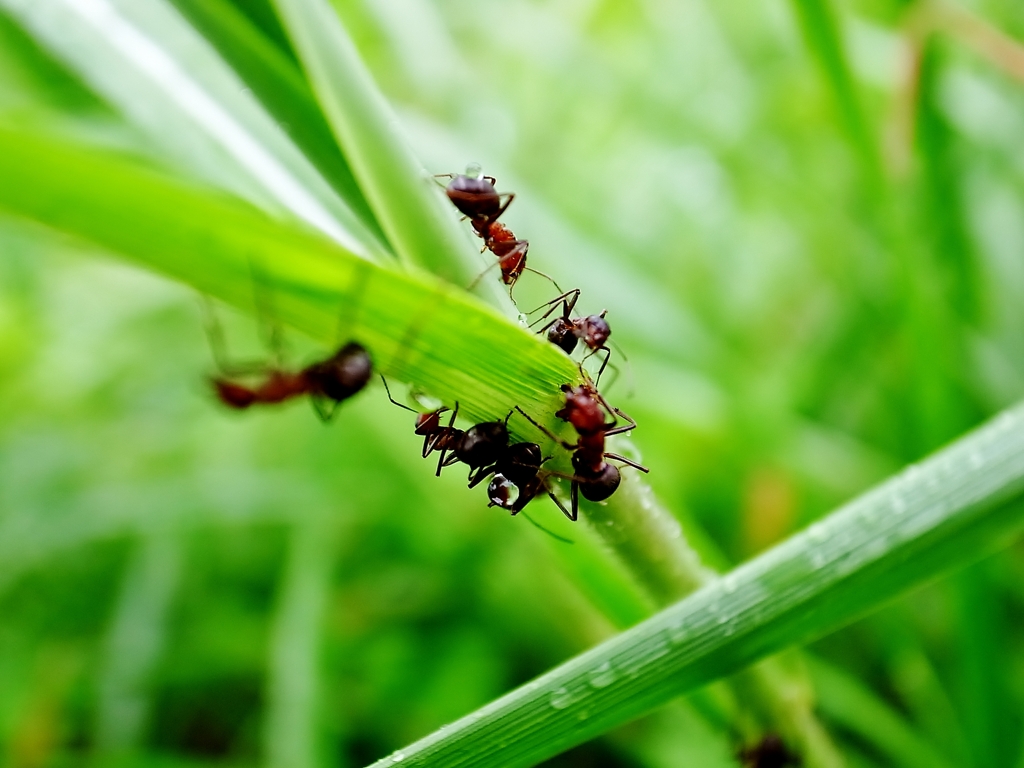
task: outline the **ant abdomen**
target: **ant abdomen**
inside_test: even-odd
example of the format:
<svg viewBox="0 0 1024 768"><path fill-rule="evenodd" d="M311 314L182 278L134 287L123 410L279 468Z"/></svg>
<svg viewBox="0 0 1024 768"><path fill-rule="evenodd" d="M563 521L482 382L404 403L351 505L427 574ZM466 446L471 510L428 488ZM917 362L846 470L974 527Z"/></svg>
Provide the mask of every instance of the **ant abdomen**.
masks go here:
<svg viewBox="0 0 1024 768"><path fill-rule="evenodd" d="M608 499L617 489L621 481L621 473L616 466L608 462L604 462L600 471L593 475L585 476L579 484L579 492L586 499L593 502L599 502Z"/></svg>
<svg viewBox="0 0 1024 768"><path fill-rule="evenodd" d="M481 467L494 463L505 449L508 444L509 435L506 423L502 421L479 423L467 429L453 452L459 460L474 468Z"/></svg>

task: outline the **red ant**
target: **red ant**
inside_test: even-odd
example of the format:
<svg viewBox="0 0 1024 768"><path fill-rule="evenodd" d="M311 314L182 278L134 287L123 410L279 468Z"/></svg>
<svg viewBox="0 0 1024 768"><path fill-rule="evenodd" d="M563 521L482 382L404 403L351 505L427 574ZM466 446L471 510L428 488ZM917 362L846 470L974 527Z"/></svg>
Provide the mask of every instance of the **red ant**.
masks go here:
<svg viewBox="0 0 1024 768"><path fill-rule="evenodd" d="M330 356L296 371L287 371L281 363L279 329L275 326L270 329L269 342L274 350L274 363L240 366L226 362L222 329L214 316L211 304L207 301L204 305L206 309L206 327L214 358L222 373L210 379L217 397L224 405L237 410L243 410L257 404L275 404L308 394L315 411L322 421L328 422L332 420L340 403L362 390L372 376L372 361L366 349L354 340L346 343ZM261 375L263 379L251 387L237 379L250 375ZM256 300L266 313L267 297L257 290Z"/></svg>
<svg viewBox="0 0 1024 768"><path fill-rule="evenodd" d="M551 439L573 452L572 463L575 473L571 480L571 520L576 520L578 515L578 496L581 492L585 499L596 502L606 500L616 491L621 481L621 474L618 467L605 460L612 459L647 473L647 468L624 457L604 450L605 438L630 431L636 427L636 422L620 410L609 406L589 380L578 386L563 385L562 389L566 394L565 406L555 413L557 417L572 424L579 436L575 444L564 441L520 409L520 413ZM629 423L618 427L618 417L625 419ZM612 414L612 422L605 422L605 413Z"/></svg>
<svg viewBox="0 0 1024 768"><path fill-rule="evenodd" d="M336 413L338 405L364 388L372 374L372 364L368 352L357 342L348 342L329 358L314 363L296 372L289 372L276 367L267 367L263 381L252 387L240 383L226 376L212 377L211 381L221 402L234 409L246 409L255 404L275 404L296 397L308 394L319 417L328 423ZM334 401L329 407L326 401Z"/></svg>
<svg viewBox="0 0 1024 768"><path fill-rule="evenodd" d="M512 411L501 421L479 423L464 431L454 427L459 408L457 402L447 425L440 424L440 416L449 409L445 407L426 413L420 413L393 398L386 382L382 377L388 398L393 404L417 414L414 433L424 437L422 453L423 459L436 451L440 453L435 476L440 476L443 468L460 461L470 466L470 487L478 483L477 476L483 468L497 461L502 452L507 448L509 438L507 424Z"/></svg>
<svg viewBox="0 0 1024 768"><path fill-rule="evenodd" d="M741 750L738 755L739 759L749 768L787 768L787 766L797 766L801 764L800 757L790 752L780 738L773 734L767 734L756 745Z"/></svg>
<svg viewBox="0 0 1024 768"><path fill-rule="evenodd" d="M568 354L573 352L580 340L590 350L583 359L604 350L605 355L595 380L599 382L610 358L611 350L606 344L611 334L611 329L605 318L607 311L574 320L570 316L580 296L580 289L576 288L566 292L528 313L532 314L547 306L551 307L529 327L544 320L557 310L559 301L562 303L562 314L556 317L540 329L539 333L547 332L547 339Z"/></svg>
<svg viewBox="0 0 1024 768"><path fill-rule="evenodd" d="M495 188L495 177L483 176L479 166L470 165L465 174L438 174L434 178L451 178L445 189L446 194L455 207L469 219L475 232L484 242L484 250L490 250L497 258L496 265L500 268L503 283L509 287L510 298L517 281L524 271L530 271L545 277L561 290L552 278L544 273L526 266L529 240L518 239L510 229L497 221L515 197L515 193L498 193ZM469 287L472 289L488 270L484 270Z"/></svg>

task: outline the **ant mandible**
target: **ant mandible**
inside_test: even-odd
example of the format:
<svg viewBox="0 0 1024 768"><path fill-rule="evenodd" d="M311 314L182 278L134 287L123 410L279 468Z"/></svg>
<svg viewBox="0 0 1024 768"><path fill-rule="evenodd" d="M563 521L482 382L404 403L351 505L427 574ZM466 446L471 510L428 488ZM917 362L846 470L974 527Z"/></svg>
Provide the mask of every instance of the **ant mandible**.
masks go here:
<svg viewBox="0 0 1024 768"><path fill-rule="evenodd" d="M550 308L529 326L531 327L544 320L557 310L560 301L562 305L562 314L556 317L541 328L538 333L547 332L547 339L570 355L574 350L580 340L589 350L581 362L600 351L605 351L605 356L595 379L598 383L610 359L611 350L606 344L611 334L610 326L605 318L608 310L604 310L599 314L573 320L570 316L582 292L577 288L563 293L528 313L531 315L546 306Z"/></svg>
<svg viewBox="0 0 1024 768"><path fill-rule="evenodd" d="M585 499L596 502L604 501L616 491L621 481L620 469L605 459L613 459L647 474L647 468L623 456L604 451L605 438L630 431L636 427L636 422L622 411L608 404L587 379L581 386L562 385L562 390L566 395L565 405L554 414L559 418L572 424L579 436L575 444L564 441L519 408L520 413L551 439L573 453L572 462L575 474L571 479L571 520L576 520L578 515L578 496L581 492ZM618 417L625 419L628 423L618 427ZM612 415L612 421L605 422L605 413Z"/></svg>
<svg viewBox="0 0 1024 768"><path fill-rule="evenodd" d="M358 342L348 342L330 357L312 364L296 372L291 372L275 366L265 368L263 381L253 386L244 385L229 375L212 377L211 382L220 401L231 408L243 410L257 404L274 404L304 395L309 395L315 410L322 421L329 422L335 415L338 405L364 388L372 374L372 364L368 352Z"/></svg>

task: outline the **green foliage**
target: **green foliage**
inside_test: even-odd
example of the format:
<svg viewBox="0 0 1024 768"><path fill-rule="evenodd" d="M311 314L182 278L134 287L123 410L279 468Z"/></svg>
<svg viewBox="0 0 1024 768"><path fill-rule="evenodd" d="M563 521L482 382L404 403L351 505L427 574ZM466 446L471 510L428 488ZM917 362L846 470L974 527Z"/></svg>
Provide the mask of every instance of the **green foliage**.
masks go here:
<svg viewBox="0 0 1024 768"><path fill-rule="evenodd" d="M979 18L1019 35L1011 5L986 2L960 17L935 4L814 2L734 8L708 3L529 4L370 2L311 0L0 0L0 530L0 761L4 765L363 765L390 753L399 764L729 766L740 743L777 729L814 765L1020 765L1019 557L1011 550L938 582L935 578L1008 544L1020 528L1021 452L1018 410L960 438L1024 392L1024 230L1016 116L1024 105L1005 42L987 34ZM219 411L202 382L210 367L194 290L220 299L232 353L265 356L253 319L255 284L267 288L294 365L352 336L366 343L402 398L406 383L482 419L518 405L550 418L574 364L511 321L498 279L481 280L478 300L461 289L487 264L430 177L478 161L517 197L505 220L531 243L530 264L583 291L582 312L609 310L621 370L607 395L641 423L634 437L657 497L631 473L610 506L589 506L576 526L539 501L529 516L575 542L571 547L493 511L451 471L435 479L407 418L371 386L325 431L301 405L237 415ZM526 310L549 298L550 285L525 275L516 295ZM957 438L952 446L898 475L897 470ZM747 668L750 663L795 644L805 648ZM535 440L535 430L516 416L513 431Z"/></svg>

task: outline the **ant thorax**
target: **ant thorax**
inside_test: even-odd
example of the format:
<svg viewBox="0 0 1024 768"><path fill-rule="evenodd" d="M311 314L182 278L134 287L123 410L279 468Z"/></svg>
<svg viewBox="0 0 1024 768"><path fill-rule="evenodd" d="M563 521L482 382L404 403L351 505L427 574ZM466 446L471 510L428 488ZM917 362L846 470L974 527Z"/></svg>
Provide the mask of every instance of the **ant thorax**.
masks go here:
<svg viewBox="0 0 1024 768"><path fill-rule="evenodd" d="M605 430L605 415L600 403L591 393L589 388L582 385L568 389L566 396L566 403L564 407L555 413L557 417L572 424L580 435L594 434Z"/></svg>
<svg viewBox="0 0 1024 768"><path fill-rule="evenodd" d="M547 338L549 342L557 346L567 354L571 354L576 348L578 341L575 324L569 319L562 317L555 320L547 331Z"/></svg>

